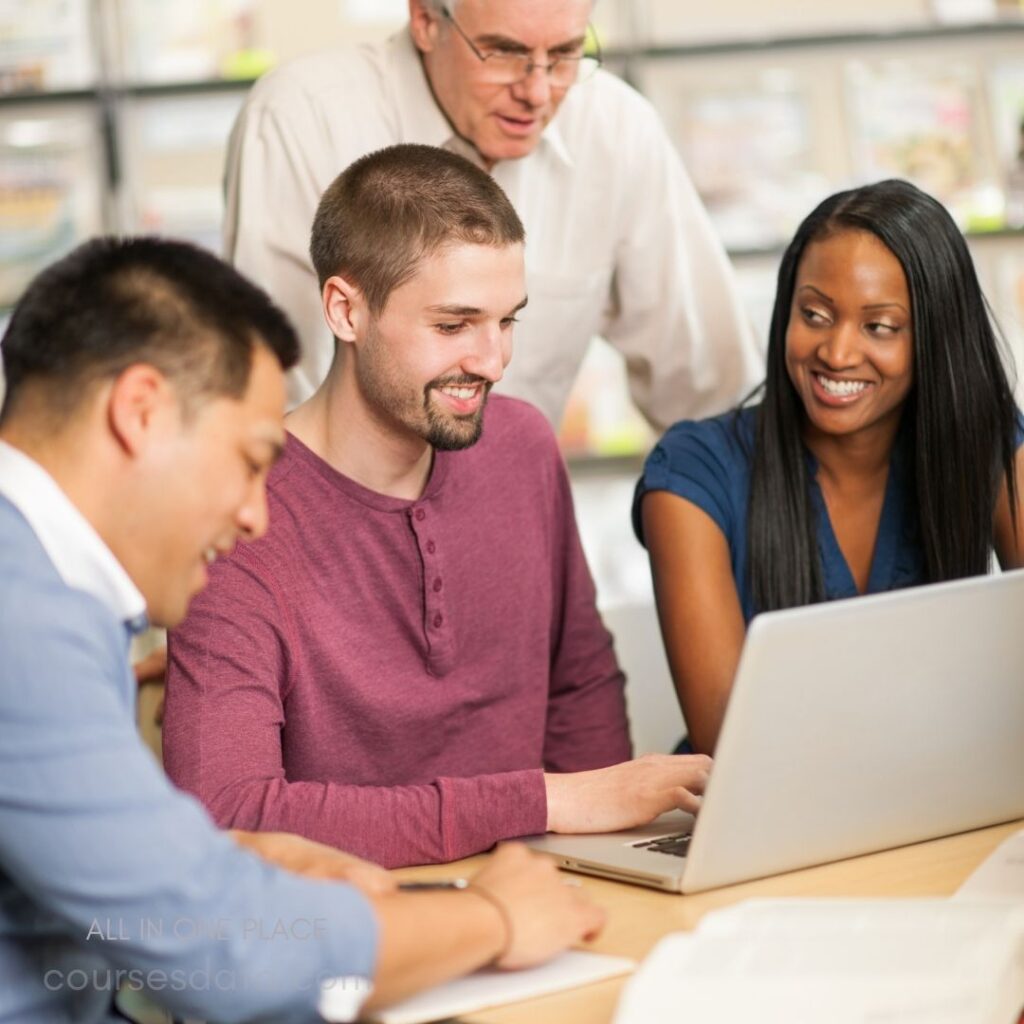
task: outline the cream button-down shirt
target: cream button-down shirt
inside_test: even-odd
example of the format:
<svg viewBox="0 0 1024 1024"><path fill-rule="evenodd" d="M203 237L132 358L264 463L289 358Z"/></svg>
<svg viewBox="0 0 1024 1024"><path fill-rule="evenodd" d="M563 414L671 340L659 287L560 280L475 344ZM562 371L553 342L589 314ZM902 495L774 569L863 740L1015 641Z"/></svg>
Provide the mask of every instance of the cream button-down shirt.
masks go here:
<svg viewBox="0 0 1024 1024"><path fill-rule="evenodd" d="M738 299L730 266L702 205L655 111L643 97L613 75L601 72L571 89L534 151L524 158L499 162L492 171L526 226L527 305L515 330L512 361L498 389L535 403L556 426L591 337L602 335L625 357L633 399L657 429L678 419L717 413L734 403L763 377L763 360ZM474 157L471 147L456 136L432 96L417 52L407 30L381 44L299 58L268 74L254 86L231 136L227 170L226 255L284 308L299 330L305 352L290 381L290 398L295 403L309 396L327 374L335 345L322 317L317 281L308 255L309 232L321 193L349 163L368 152L403 141L440 146Z"/></svg>

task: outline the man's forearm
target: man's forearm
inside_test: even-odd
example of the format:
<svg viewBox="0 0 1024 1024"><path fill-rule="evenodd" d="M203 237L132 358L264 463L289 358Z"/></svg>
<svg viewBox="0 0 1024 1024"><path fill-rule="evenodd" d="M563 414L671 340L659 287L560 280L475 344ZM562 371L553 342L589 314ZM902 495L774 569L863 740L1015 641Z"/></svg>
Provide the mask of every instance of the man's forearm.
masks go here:
<svg viewBox="0 0 1024 1024"><path fill-rule="evenodd" d="M427 785L384 787L278 780L245 782L224 786L211 802L211 812L222 827L259 831L290 832L333 846L388 868L451 861L488 849L497 841L543 831L546 819L545 791L540 769L463 778L443 778Z"/></svg>

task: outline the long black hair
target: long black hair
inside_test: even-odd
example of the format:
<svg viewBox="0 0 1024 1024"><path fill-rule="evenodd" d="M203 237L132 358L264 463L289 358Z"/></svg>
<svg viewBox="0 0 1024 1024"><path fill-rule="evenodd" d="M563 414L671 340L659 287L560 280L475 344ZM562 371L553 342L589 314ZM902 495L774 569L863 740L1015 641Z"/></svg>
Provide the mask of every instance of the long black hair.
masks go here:
<svg viewBox="0 0 1024 1024"><path fill-rule="evenodd" d="M808 244L845 230L866 231L877 237L901 263L910 293L913 340L913 380L900 424L912 452L913 492L926 583L985 573L993 546L993 516L1002 480L1007 483L1012 509L1016 506L1015 449L1017 410L998 340L964 238L945 209L937 201L905 181L889 180L832 195L804 220L782 258L770 330L763 400L757 414L748 518L749 578L758 612L812 603L825 599L809 476L802 436L807 414L785 368L786 337L799 263Z"/></svg>

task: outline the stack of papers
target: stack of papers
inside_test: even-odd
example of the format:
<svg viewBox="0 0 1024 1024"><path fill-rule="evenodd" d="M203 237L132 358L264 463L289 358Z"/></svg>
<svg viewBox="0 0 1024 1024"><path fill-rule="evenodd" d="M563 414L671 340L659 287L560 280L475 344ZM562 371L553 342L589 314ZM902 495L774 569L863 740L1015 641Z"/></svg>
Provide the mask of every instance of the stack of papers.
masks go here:
<svg viewBox="0 0 1024 1024"><path fill-rule="evenodd" d="M626 987L614 1024L644 1024L661 1019L684 1019L705 1024L820 1024L861 1024L899 1021L926 1024L1016 1024L1024 1001L1024 904L978 903L941 900L866 901L862 900L754 900L705 916L695 932L670 935L661 941Z"/></svg>

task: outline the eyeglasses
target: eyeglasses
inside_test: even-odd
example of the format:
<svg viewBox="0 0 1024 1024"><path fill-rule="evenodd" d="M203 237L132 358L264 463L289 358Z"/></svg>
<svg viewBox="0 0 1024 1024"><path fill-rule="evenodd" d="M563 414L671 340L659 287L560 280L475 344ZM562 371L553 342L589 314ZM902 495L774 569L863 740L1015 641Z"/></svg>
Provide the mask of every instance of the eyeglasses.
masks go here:
<svg viewBox="0 0 1024 1024"><path fill-rule="evenodd" d="M547 64L535 61L530 53L499 49L487 53L481 52L453 17L447 5L440 8L442 15L455 29L481 63L484 80L496 84L512 85L525 80L537 69L544 70L553 86L566 87L589 78L603 62L599 43L591 25L587 26L587 41L591 43L592 51L553 56L548 54L549 60Z"/></svg>

